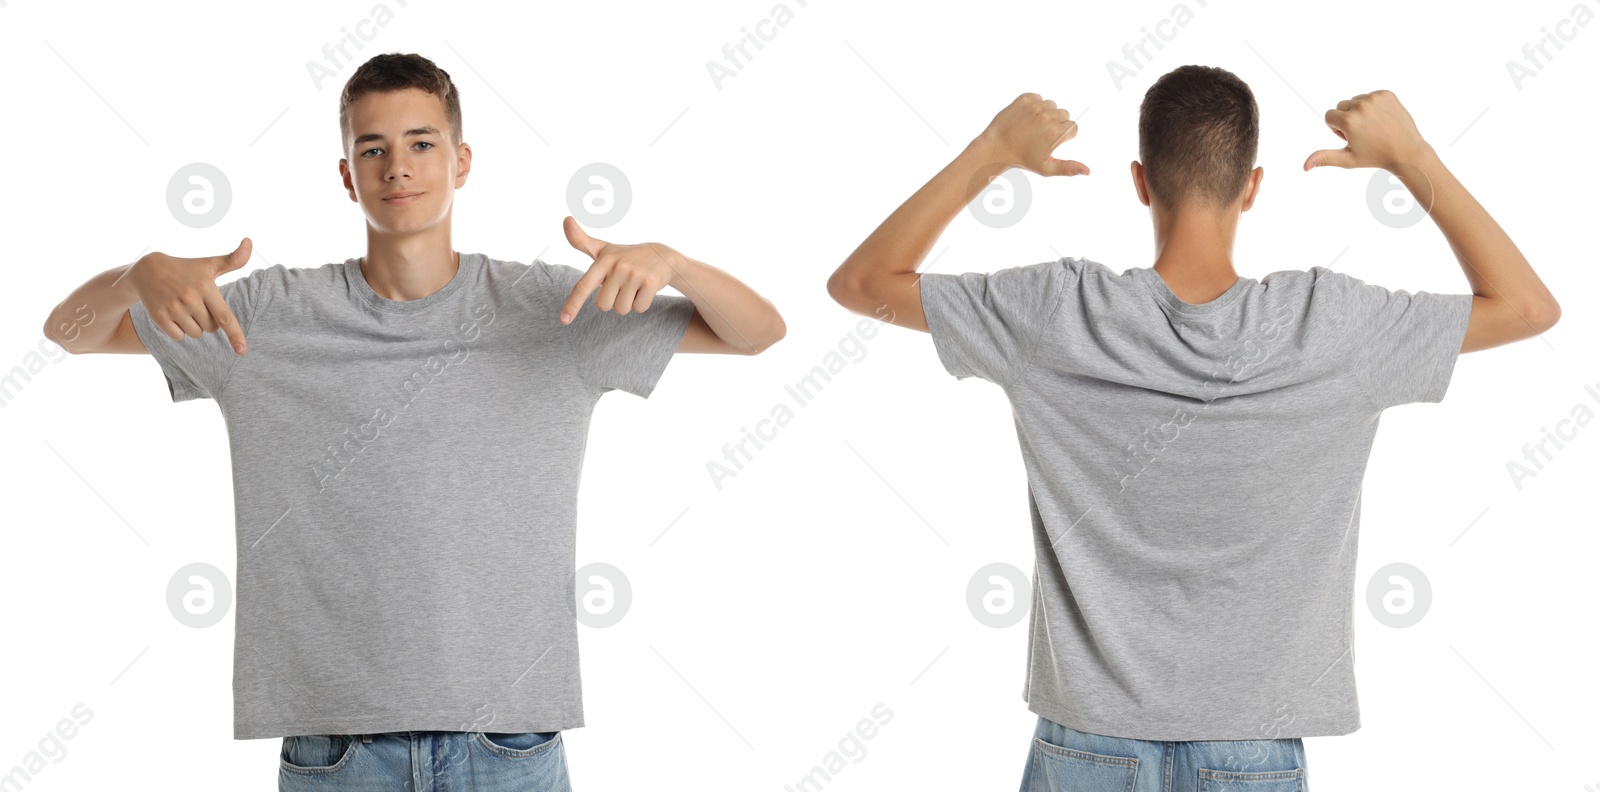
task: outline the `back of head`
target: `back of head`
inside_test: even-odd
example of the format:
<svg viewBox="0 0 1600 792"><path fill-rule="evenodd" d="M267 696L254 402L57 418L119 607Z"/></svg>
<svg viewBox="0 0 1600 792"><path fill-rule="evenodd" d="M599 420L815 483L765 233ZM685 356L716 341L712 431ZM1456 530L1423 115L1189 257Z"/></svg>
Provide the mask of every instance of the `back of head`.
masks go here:
<svg viewBox="0 0 1600 792"><path fill-rule="evenodd" d="M1139 155L1151 199L1174 211L1191 203L1212 212L1221 212L1239 198L1254 167L1259 137L1259 114L1251 89L1233 73L1217 67L1183 65L1161 76L1146 92L1140 108Z"/></svg>
<svg viewBox="0 0 1600 792"><path fill-rule="evenodd" d="M350 108L355 101L366 94L396 91L414 88L424 91L440 99L451 127L451 145L459 145L463 138L461 108L459 94L448 73L429 59L417 54L385 53L374 56L362 64L349 79L342 90L339 103L339 115L342 150L348 151L352 135L350 124Z"/></svg>

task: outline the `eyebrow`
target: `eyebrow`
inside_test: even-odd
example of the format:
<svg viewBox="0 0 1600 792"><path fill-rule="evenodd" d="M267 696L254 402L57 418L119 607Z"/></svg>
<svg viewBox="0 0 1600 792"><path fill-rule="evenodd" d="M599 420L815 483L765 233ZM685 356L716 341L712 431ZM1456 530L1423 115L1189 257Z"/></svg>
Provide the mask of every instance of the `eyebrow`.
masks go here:
<svg viewBox="0 0 1600 792"><path fill-rule="evenodd" d="M429 135L442 136L438 129L430 126L424 126L409 130L404 133L405 136L416 136ZM353 145L358 146L368 142L382 141L386 140L385 135L374 133L370 133L359 136L355 139Z"/></svg>

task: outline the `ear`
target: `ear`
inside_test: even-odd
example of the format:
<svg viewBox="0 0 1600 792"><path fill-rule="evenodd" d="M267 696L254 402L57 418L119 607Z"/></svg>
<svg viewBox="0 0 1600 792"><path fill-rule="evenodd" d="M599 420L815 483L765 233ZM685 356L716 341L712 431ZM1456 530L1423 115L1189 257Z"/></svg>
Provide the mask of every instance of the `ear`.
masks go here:
<svg viewBox="0 0 1600 792"><path fill-rule="evenodd" d="M1258 165L1252 172L1246 186L1244 199L1241 207L1241 211L1248 211L1259 193L1259 189L1261 181L1264 176L1264 168Z"/></svg>
<svg viewBox="0 0 1600 792"><path fill-rule="evenodd" d="M346 158L341 158L339 162L339 168L343 184L352 202L360 202L355 193L352 181L352 175Z"/></svg>
<svg viewBox="0 0 1600 792"><path fill-rule="evenodd" d="M459 189L463 187L472 166L472 150L469 144L461 143L457 148L457 174L455 188Z"/></svg>
<svg viewBox="0 0 1600 792"><path fill-rule="evenodd" d="M1143 166L1136 160L1131 162L1131 171L1137 196L1142 204L1148 207L1150 204L1150 200L1143 173Z"/></svg>

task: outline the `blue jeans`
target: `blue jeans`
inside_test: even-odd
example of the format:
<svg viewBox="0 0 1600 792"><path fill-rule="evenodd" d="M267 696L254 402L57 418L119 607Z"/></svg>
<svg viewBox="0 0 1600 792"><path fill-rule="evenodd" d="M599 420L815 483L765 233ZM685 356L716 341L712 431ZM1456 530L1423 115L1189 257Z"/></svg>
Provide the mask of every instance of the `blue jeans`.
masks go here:
<svg viewBox="0 0 1600 792"><path fill-rule="evenodd" d="M560 732L497 733L446 731L416 731L352 735L302 735L283 738L279 778L279 792L314 792L324 790L348 790L362 792L429 792L474 790L481 792L571 792Z"/></svg>
<svg viewBox="0 0 1600 792"><path fill-rule="evenodd" d="M1041 717L1034 735L1020 792L1308 792L1305 754L1301 738L1227 741L1152 741L1105 736L1077 731Z"/></svg>

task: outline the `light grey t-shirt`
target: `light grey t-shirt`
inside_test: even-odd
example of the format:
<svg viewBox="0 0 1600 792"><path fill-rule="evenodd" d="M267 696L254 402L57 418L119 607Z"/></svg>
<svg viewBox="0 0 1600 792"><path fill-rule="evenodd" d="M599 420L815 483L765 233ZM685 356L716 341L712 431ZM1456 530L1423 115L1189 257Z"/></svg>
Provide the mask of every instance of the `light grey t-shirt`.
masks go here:
<svg viewBox="0 0 1600 792"><path fill-rule="evenodd" d="M1265 739L1347 734L1360 726L1353 668L1353 598L1361 485L1381 410L1394 405L1443 400L1468 323L1473 295L1392 291L1322 267L1241 279L1211 303L1184 304L1152 268L1130 268L1119 275L1094 260L1065 259L986 274L923 274L922 302L938 357L952 376L981 378L1002 385L1011 403L1027 477L1035 547L1028 669L1023 695L1032 712L1079 731L1151 741Z"/></svg>
<svg viewBox="0 0 1600 792"><path fill-rule="evenodd" d="M219 287L247 335L248 354L237 357L221 331L174 342L155 327L141 304L131 310L137 334L163 369L174 401L212 397L224 417L231 448L238 553L234 693L236 739L414 730L553 731L583 726L574 586L576 497L592 410L601 394L614 389L648 398L683 336L695 308L685 297L659 294L644 313L600 312L590 298L571 325L560 325L559 311L583 271L560 264L505 262L463 252L455 277L434 294L412 301L390 301L371 290L356 259L314 268L265 267Z"/></svg>

